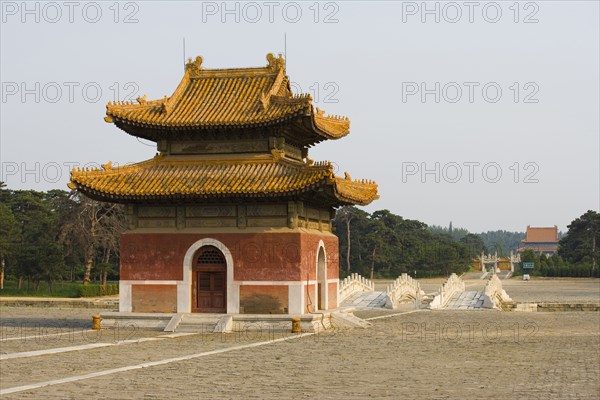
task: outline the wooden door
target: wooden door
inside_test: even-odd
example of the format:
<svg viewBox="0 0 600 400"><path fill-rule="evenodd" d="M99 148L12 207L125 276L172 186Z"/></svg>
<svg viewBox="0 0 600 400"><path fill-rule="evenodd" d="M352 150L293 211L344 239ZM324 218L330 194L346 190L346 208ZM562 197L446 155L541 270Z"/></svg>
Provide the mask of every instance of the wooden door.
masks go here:
<svg viewBox="0 0 600 400"><path fill-rule="evenodd" d="M199 312L222 313L226 312L226 262L222 253L216 248L212 246L205 246L199 250L195 257L196 262L192 272L192 312Z"/></svg>

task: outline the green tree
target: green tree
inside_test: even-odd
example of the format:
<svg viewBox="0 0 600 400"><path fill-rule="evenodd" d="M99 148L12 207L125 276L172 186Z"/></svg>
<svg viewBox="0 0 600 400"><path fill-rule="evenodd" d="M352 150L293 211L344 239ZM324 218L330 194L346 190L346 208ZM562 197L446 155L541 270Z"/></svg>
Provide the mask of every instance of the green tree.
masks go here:
<svg viewBox="0 0 600 400"><path fill-rule="evenodd" d="M370 269L369 277L373 278L376 269L381 274L388 276L397 264L397 260L395 256L395 250L399 246L398 229L398 224L402 222L402 218L391 213L387 210L373 212L369 220L368 227L368 231L365 236L369 246L372 248Z"/></svg>
<svg viewBox="0 0 600 400"><path fill-rule="evenodd" d="M0 181L0 201L3 203L7 202L8 199L10 194L8 190L6 189L7 185L2 181Z"/></svg>
<svg viewBox="0 0 600 400"><path fill-rule="evenodd" d="M539 260L540 268L546 268L549 266L548 261L548 256L547 258L546 254L543 253L539 256Z"/></svg>
<svg viewBox="0 0 600 400"><path fill-rule="evenodd" d="M58 232L58 242L61 246L63 250L68 277L71 282L75 282L76 276L82 276L86 250L84 236L78 233L74 226L77 224L78 216L79 203L73 198L69 192L58 190L48 192L47 197L53 211L57 214Z"/></svg>
<svg viewBox="0 0 600 400"><path fill-rule="evenodd" d="M521 261L522 263L529 262L533 262L536 269L539 269L540 265L539 257L538 257L533 249L525 249L521 254Z"/></svg>
<svg viewBox="0 0 600 400"><path fill-rule="evenodd" d="M348 240L350 240L350 270L345 270L348 264L343 261L339 268L346 273L357 272L365 276L373 276L394 278L403 273L416 271L420 274L431 275L446 274L465 271L469 265L468 247L458 242L446 233L435 233L425 224L420 221L405 219L386 210L375 211L371 215L353 207L351 227L352 235L347 235L346 216L337 214L333 222L335 231L339 238L341 255L348 249Z"/></svg>
<svg viewBox="0 0 600 400"><path fill-rule="evenodd" d="M64 261L61 247L57 243L57 232L56 215L51 208L44 193L31 191L15 191L12 196L11 207L14 216L20 226L21 233L19 241L16 245L14 274L19 278L19 288L23 278L34 283L35 287L39 286L40 281L45 280L51 286L55 279L60 278L63 271Z"/></svg>
<svg viewBox="0 0 600 400"><path fill-rule="evenodd" d="M336 214L334 221L334 225L338 227L338 235L343 235L345 240L340 243L340 253L345 255L343 262L344 266L340 265L341 269L345 271L348 276L351 272L352 236L352 222L359 225L361 224L365 224L368 216L367 213L353 206L345 206L340 208Z"/></svg>
<svg viewBox="0 0 600 400"><path fill-rule="evenodd" d="M484 242L485 245L488 252L493 253L497 251L499 256L508 256L511 250L516 251L521 245L521 240L525 238L525 232L511 232L503 230L498 230L496 231L489 231L478 234Z"/></svg>
<svg viewBox="0 0 600 400"><path fill-rule="evenodd" d="M0 203L0 289L4 289L4 283L7 260L13 256L20 236L20 228L10 208L5 203Z"/></svg>
<svg viewBox="0 0 600 400"><path fill-rule="evenodd" d="M486 253L486 247L484 242L479 235L469 233L458 241L466 246L469 257L474 258L480 257L481 253Z"/></svg>
<svg viewBox="0 0 600 400"><path fill-rule="evenodd" d="M451 236L454 240L458 241L469 233L468 229L462 228L457 228L453 226L451 221L449 227L444 227L436 225L432 225L427 228L434 234L446 234Z"/></svg>
<svg viewBox="0 0 600 400"><path fill-rule="evenodd" d="M568 226L568 233L559 241L559 255L568 262L576 264L579 263L591 263L592 271L596 269L598 258L598 253L597 248L600 242L600 215L597 211L588 210L586 213L572 221Z"/></svg>
<svg viewBox="0 0 600 400"><path fill-rule="evenodd" d="M561 267L565 265L563 258L559 255L555 253L549 259L554 267Z"/></svg>
<svg viewBox="0 0 600 400"><path fill-rule="evenodd" d="M346 257L340 257L340 271L347 276L352 272L358 272L363 261L363 255L365 255L365 248L366 243L361 234L367 230L369 214L353 206L347 206L339 209L335 216L333 223L335 231L339 238L339 252Z"/></svg>
<svg viewBox="0 0 600 400"><path fill-rule="evenodd" d="M86 198L82 200L77 194L59 190L40 192L31 190L19 191L7 190L4 184L0 181L0 288L4 277L17 277L19 289L25 280L37 287L41 281L47 281L51 288L55 280L62 279L70 273L70 280L83 275L89 283L92 264L100 265L97 275L104 285L109 274L114 275L119 257L119 236L125 229L125 219L123 207L119 205L95 202ZM88 265L87 276L85 274L84 265Z"/></svg>

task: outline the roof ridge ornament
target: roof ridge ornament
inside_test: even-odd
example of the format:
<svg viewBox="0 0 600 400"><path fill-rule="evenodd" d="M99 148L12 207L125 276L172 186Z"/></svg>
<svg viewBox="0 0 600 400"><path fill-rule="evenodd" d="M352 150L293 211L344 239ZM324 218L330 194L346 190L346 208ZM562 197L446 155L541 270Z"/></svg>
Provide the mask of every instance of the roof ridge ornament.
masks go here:
<svg viewBox="0 0 600 400"><path fill-rule="evenodd" d="M284 150L280 150L276 148L272 148L274 149L271 149L271 153L273 156L275 161L277 161L281 159L285 156L285 152Z"/></svg>
<svg viewBox="0 0 600 400"><path fill-rule="evenodd" d="M321 109L318 107L316 107L316 116L319 117L335 121L349 121L349 118L345 116L341 116L336 114L331 114L327 115L325 114L325 110Z"/></svg>
<svg viewBox="0 0 600 400"><path fill-rule="evenodd" d="M161 111L163 113L168 115L172 108L169 101L169 98L165 95L163 99L160 101Z"/></svg>
<svg viewBox="0 0 600 400"><path fill-rule="evenodd" d="M202 65L203 59L201 56L197 56L193 62L192 58L188 58L188 61L186 65L186 71L189 71L194 74L199 74L202 69L203 69L201 65Z"/></svg>
<svg viewBox="0 0 600 400"><path fill-rule="evenodd" d="M269 67L273 72L277 72L277 76L268 92L261 93L260 100L262 107L263 111L267 111L268 107L269 107L271 98L277 95L284 80L285 76L284 61L281 54L279 54L279 58L275 58L272 53L267 54L267 59L269 63Z"/></svg>
<svg viewBox="0 0 600 400"><path fill-rule="evenodd" d="M277 59L272 53L268 53L266 57L268 62L268 66L273 72L277 72L279 70L285 70L285 61L281 53L280 52Z"/></svg>

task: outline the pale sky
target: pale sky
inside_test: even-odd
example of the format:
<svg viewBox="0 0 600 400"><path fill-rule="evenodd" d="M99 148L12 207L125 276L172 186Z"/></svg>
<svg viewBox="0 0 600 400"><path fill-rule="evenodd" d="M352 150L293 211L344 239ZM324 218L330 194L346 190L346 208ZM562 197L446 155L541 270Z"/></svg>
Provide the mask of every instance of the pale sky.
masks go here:
<svg viewBox="0 0 600 400"><path fill-rule="evenodd" d="M112 162L119 165L146 160L157 152L152 143L137 140L103 121L107 101L147 95L149 100L171 95L183 74L183 37L187 57L203 56L205 68L266 66L266 53L284 53L287 35L287 71L296 91L312 93L315 105L330 113L348 116L352 123L350 136L311 148L311 159L335 161L341 175L347 170L353 178L371 178L379 183L381 199L366 208L368 212L385 208L405 217L437 225L463 227L475 232L500 229L524 231L527 226L557 226L566 232L566 225L589 209L600 209L599 1L476 2L427 2L424 10L423 2L227 2L175 2L157 1L109 2L24 2L1 2L1 178L12 189L67 189L69 167Z"/></svg>

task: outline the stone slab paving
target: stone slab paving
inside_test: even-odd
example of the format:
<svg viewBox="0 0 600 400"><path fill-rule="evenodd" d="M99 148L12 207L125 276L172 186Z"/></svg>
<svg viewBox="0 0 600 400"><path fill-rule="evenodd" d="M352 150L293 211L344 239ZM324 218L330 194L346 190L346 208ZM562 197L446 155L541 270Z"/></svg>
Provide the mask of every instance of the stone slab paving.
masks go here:
<svg viewBox="0 0 600 400"><path fill-rule="evenodd" d="M511 273L511 271L502 270L501 272L497 273L498 278L501 279L507 279Z"/></svg>
<svg viewBox="0 0 600 400"><path fill-rule="evenodd" d="M449 310L445 312L420 311L372 321L372 328L333 331L300 339L134 370L10 394L3 396L3 400L56 398L63 399L227 399L270 400L294 398L302 399L313 398L336 400L390 399L509 400L536 400L597 399L600 388L598 355L600 351L598 313L579 312L547 313L522 313L483 311L470 313ZM205 335L102 349L65 353L60 357L46 356L35 359L8 360L0 366L2 375L1 386L5 388L77 375L224 347L230 344L228 340L222 343L221 335ZM59 310L51 310L48 320L60 318ZM380 309L371 309L372 314L380 314Z"/></svg>
<svg viewBox="0 0 600 400"><path fill-rule="evenodd" d="M361 292L354 294L345 300L341 305L341 307L369 308L384 308L386 303L386 292L375 291L371 292Z"/></svg>
<svg viewBox="0 0 600 400"><path fill-rule="evenodd" d="M462 279L466 281L467 280L474 280L481 279L482 275L483 277L483 272L479 271L472 271L474 272L470 272L464 273L461 277Z"/></svg>
<svg viewBox="0 0 600 400"><path fill-rule="evenodd" d="M466 291L464 292L455 294L451 299L446 308L447 309L472 310L478 309L482 309L483 301L483 291Z"/></svg>

